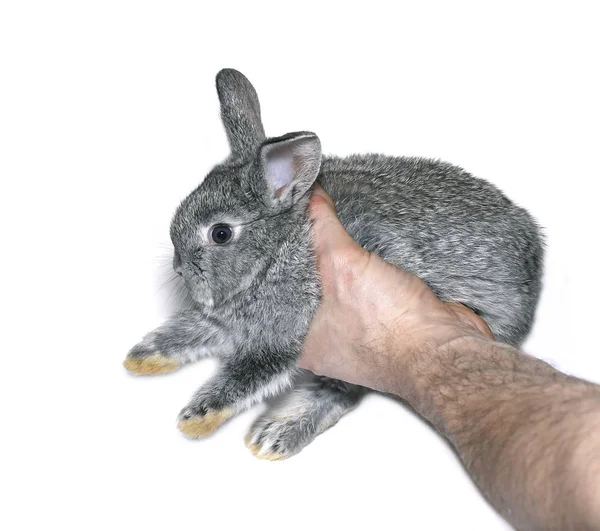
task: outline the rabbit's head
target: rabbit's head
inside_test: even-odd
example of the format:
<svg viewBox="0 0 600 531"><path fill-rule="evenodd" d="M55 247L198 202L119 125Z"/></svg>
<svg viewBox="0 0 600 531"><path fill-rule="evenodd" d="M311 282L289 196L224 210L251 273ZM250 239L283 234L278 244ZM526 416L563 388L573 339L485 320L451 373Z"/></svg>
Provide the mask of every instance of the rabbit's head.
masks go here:
<svg viewBox="0 0 600 531"><path fill-rule="evenodd" d="M307 132L292 133L276 138L266 139L261 121L259 101L252 85L240 72L226 68L217 75L216 83L221 106L221 113L231 149L231 155L226 161L212 169L198 188L183 201L176 211L171 226L171 238L174 245L173 267L182 276L192 297L197 303L209 306L221 304L251 285L273 261L291 233L297 231L306 209L308 191L318 175L321 162L320 142L315 134Z"/></svg>

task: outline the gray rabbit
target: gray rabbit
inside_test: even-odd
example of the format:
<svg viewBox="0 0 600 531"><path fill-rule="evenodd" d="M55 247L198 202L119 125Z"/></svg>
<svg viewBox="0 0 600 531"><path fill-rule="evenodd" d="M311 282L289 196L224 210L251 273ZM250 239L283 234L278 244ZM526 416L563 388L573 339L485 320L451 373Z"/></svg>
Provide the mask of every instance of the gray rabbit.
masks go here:
<svg viewBox="0 0 600 531"><path fill-rule="evenodd" d="M539 226L526 211L510 202L495 186L445 162L417 158L400 158L378 155L356 155L345 158L322 156L319 138L311 132L297 132L274 138L265 138L257 95L249 80L236 70L224 69L216 77L222 116L232 154L208 174L202 184L180 204L171 223L171 237L174 247L173 268L181 277L194 303L193 308L175 315L133 347L124 363L127 370L139 374L161 374L208 356L220 357L220 371L196 393L179 415L179 429L194 439L210 434L224 421L267 397L281 394L293 385L303 341L320 300L320 284L311 243L311 226L306 213L311 185L317 180L335 201L339 217L351 236L364 248L421 277L441 299L462 302L485 319L497 340L518 346L530 331L541 287L543 244ZM357 404L366 389L339 381L310 375L254 424L245 442L257 457L280 460L295 454Z"/></svg>

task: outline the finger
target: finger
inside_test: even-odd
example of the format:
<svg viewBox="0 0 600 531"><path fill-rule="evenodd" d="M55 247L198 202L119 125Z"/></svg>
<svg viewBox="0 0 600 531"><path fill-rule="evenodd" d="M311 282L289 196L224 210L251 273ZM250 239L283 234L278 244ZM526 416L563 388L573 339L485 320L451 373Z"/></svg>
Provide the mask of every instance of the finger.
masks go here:
<svg viewBox="0 0 600 531"><path fill-rule="evenodd" d="M470 308L458 302L445 302L446 306L462 321L465 321L472 326L476 327L482 334L490 339L495 340L494 336L486 321L478 315Z"/></svg>

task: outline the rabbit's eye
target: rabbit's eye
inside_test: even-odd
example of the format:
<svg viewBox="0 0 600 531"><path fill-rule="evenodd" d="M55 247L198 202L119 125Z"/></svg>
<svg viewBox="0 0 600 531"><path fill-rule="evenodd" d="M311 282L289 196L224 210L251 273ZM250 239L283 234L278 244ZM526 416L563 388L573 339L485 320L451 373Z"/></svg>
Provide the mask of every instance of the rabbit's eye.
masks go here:
<svg viewBox="0 0 600 531"><path fill-rule="evenodd" d="M232 235L232 229L228 225L220 224L213 227L210 234L213 241L217 244L223 244L227 242L231 239Z"/></svg>

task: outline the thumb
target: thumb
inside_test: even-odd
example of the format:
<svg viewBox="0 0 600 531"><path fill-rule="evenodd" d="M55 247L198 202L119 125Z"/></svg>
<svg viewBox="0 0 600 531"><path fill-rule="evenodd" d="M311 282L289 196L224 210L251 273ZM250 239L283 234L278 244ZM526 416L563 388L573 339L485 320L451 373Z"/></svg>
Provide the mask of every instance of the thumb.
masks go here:
<svg viewBox="0 0 600 531"><path fill-rule="evenodd" d="M336 252L344 250L353 250L357 249L362 251L362 249L352 238L347 232L341 223L337 215L333 200L318 183L315 183L309 205L309 215L312 221L315 248L317 252L317 256L321 256L325 253Z"/></svg>

